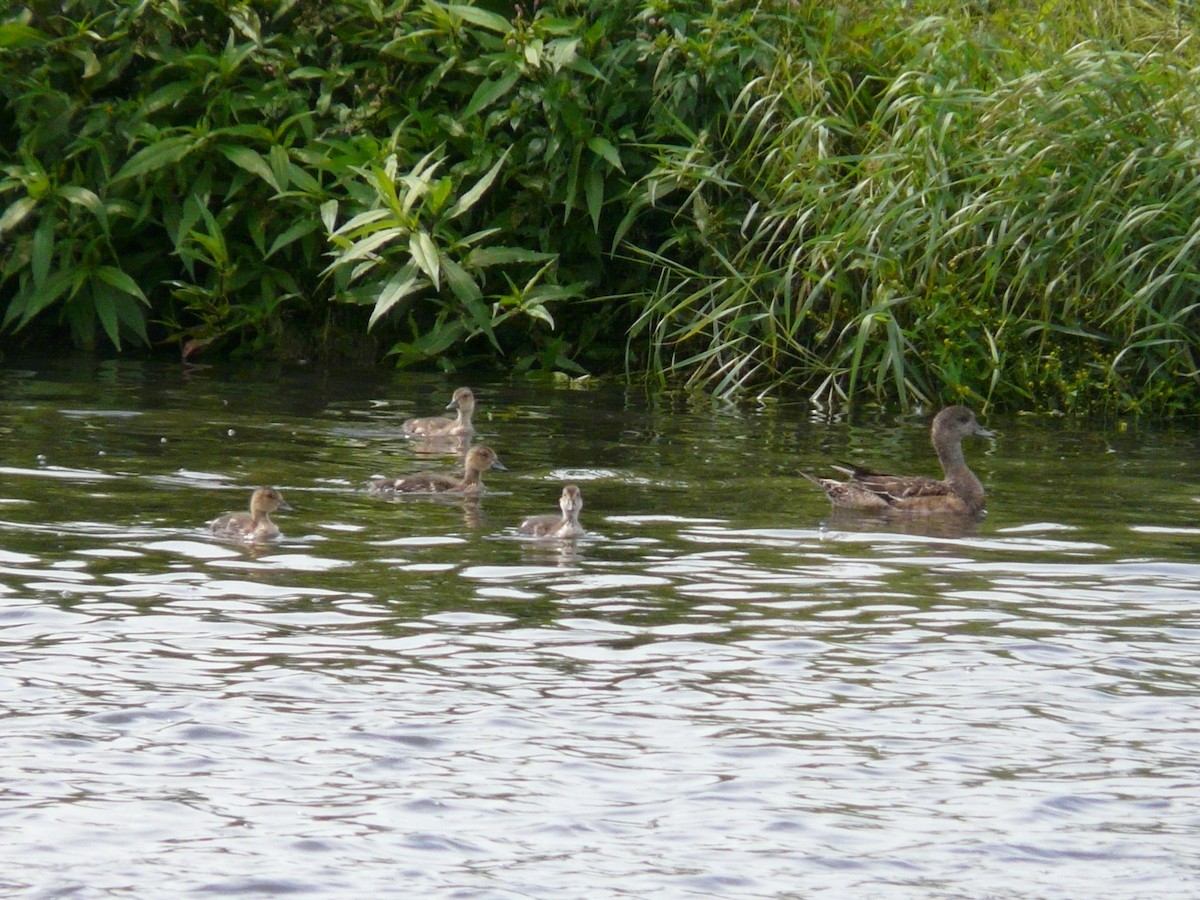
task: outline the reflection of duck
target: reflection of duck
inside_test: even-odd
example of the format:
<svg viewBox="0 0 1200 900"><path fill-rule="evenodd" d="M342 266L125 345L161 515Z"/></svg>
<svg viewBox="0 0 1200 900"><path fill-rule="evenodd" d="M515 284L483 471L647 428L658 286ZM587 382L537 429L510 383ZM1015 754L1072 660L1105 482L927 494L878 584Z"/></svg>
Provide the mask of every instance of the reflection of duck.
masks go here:
<svg viewBox="0 0 1200 900"><path fill-rule="evenodd" d="M979 534L981 518L975 515L910 515L834 507L822 525L827 530L837 532L869 534L886 541L883 535L894 535L896 541L904 541L905 537L941 539L962 539L975 537Z"/></svg>
<svg viewBox="0 0 1200 900"><path fill-rule="evenodd" d="M471 435L474 431L472 417L475 407L475 399L470 388L460 386L453 394L447 408L457 410L457 417L452 419L442 416L411 418L402 423L402 431L405 435L426 437Z"/></svg>
<svg viewBox="0 0 1200 900"><path fill-rule="evenodd" d="M471 448L466 457L463 478L439 473L421 473L393 479L375 479L368 486L372 493L386 494L409 493L451 493L476 494L484 492L481 476L483 472L492 469L506 471L507 467L502 464L493 450L485 445Z"/></svg>
<svg viewBox="0 0 1200 900"><path fill-rule="evenodd" d="M943 480L919 476L896 476L879 473L855 466L833 466L850 477L846 482L820 478L801 473L824 490L834 507L870 511L896 511L918 514L974 514L983 510L985 493L982 483L966 465L962 449L962 439L972 435L992 437L992 433L981 427L972 412L964 406L951 406L941 411L934 419L931 428L931 439L945 475Z"/></svg>
<svg viewBox="0 0 1200 900"><path fill-rule="evenodd" d="M232 512L209 523L211 531L218 536L246 541L272 540L280 536L279 528L269 519L270 513L280 510L291 511L290 507L274 487L262 487L254 490L250 501L249 512Z"/></svg>
<svg viewBox="0 0 1200 900"><path fill-rule="evenodd" d="M577 485L569 484L563 488L559 503L562 517L551 515L539 515L526 518L518 528L520 534L540 537L561 538L572 538L586 533L578 520L583 506L583 498Z"/></svg>

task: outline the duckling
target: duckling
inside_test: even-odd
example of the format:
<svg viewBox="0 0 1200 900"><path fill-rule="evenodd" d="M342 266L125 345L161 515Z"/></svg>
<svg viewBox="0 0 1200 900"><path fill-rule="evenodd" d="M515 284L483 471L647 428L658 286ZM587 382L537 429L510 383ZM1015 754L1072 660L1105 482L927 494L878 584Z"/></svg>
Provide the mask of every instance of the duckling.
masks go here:
<svg viewBox="0 0 1200 900"><path fill-rule="evenodd" d="M279 491L273 487L262 487L254 490L250 501L249 512L233 512L220 517L210 523L210 529L216 536L246 541L272 540L280 537L280 530L269 518L270 513L280 510L291 511L292 507L285 501Z"/></svg>
<svg viewBox="0 0 1200 900"><path fill-rule="evenodd" d="M968 436L994 437L993 433L980 426L972 411L961 405L946 407L934 418L931 428L931 440L944 472L943 481L921 476L896 476L879 473L855 466L832 466L850 477L847 481L820 478L801 472L803 476L823 489L834 507L870 511L895 511L918 514L975 515L983 509L985 493L982 483L966 465L961 442Z"/></svg>
<svg viewBox="0 0 1200 900"><path fill-rule="evenodd" d="M452 398L446 409L457 409L457 416L453 419L441 416L410 418L402 424L402 431L405 435L425 437L470 435L474 432L472 418L475 407L475 399L470 387L460 387L454 391Z"/></svg>
<svg viewBox="0 0 1200 900"><path fill-rule="evenodd" d="M579 516L583 506L583 500L581 492L575 484L568 484L563 488L559 503L562 517L551 515L539 515L526 518L517 529L520 534L539 537L558 538L573 538L586 533L579 521Z"/></svg>
<svg viewBox="0 0 1200 900"><path fill-rule="evenodd" d="M368 486L371 493L385 494L414 493L460 493L468 495L478 495L485 490L481 480L482 473L490 469L507 471L493 450L486 446L476 446L469 451L465 460L463 477L459 478L446 474L426 472L393 479L374 479Z"/></svg>

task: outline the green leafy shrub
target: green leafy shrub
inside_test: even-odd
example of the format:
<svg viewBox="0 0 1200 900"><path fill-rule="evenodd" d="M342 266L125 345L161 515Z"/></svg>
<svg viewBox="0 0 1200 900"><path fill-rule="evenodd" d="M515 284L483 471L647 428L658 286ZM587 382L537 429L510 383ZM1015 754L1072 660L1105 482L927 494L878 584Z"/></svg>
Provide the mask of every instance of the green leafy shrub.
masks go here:
<svg viewBox="0 0 1200 900"><path fill-rule="evenodd" d="M1195 412L1200 403L1200 338L1196 304L1198 59L1186 37L1200 22L1190 4L985 3L647 0L447 3L426 0L258 3L69 0L0 13L0 321L7 339L67 333L79 344L221 344L226 352L327 354L376 344L394 364L646 372L719 392L794 390L823 403L969 401L1081 411Z"/></svg>

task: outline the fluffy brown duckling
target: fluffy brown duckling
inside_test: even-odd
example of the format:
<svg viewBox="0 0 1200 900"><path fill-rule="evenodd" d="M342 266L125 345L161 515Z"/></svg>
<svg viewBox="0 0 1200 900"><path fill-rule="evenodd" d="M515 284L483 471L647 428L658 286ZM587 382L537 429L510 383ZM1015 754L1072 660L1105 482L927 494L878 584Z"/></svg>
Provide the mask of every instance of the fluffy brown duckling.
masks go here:
<svg viewBox="0 0 1200 900"><path fill-rule="evenodd" d="M452 398L446 409L457 410L456 418L441 416L411 418L402 423L402 431L405 435L420 437L454 437L473 434L474 430L472 422L472 418L475 407L475 399L470 387L460 387L454 391Z"/></svg>
<svg viewBox="0 0 1200 900"><path fill-rule="evenodd" d="M447 474L426 472L393 479L376 479L369 484L369 490L373 493L385 494L444 493L460 493L468 495L477 495L485 490L481 478L482 473L491 469L507 471L493 450L486 446L475 446L467 454L464 465L464 475L460 478Z"/></svg>
<svg viewBox="0 0 1200 900"><path fill-rule="evenodd" d="M583 507L582 493L576 485L568 484L563 488L559 503L562 516L546 515L539 515L526 518L518 528L518 532L523 535L552 538L574 538L586 533L579 521L579 516Z"/></svg>
<svg viewBox="0 0 1200 900"><path fill-rule="evenodd" d="M291 511L292 507L285 501L279 491L273 487L260 487L252 493L248 512L233 512L217 518L210 523L212 533L221 537L245 541L258 541L271 540L280 537L280 530L269 518L270 514L278 510Z"/></svg>
<svg viewBox="0 0 1200 900"><path fill-rule="evenodd" d="M845 482L802 474L824 490L834 507L867 511L895 511L918 514L975 515L983 509L985 493L982 483L966 465L961 443L968 436L994 437L993 433L983 428L969 409L960 405L944 408L934 419L931 428L931 439L945 476L942 480L921 476L897 476L879 473L855 466L836 466L832 467L850 477Z"/></svg>

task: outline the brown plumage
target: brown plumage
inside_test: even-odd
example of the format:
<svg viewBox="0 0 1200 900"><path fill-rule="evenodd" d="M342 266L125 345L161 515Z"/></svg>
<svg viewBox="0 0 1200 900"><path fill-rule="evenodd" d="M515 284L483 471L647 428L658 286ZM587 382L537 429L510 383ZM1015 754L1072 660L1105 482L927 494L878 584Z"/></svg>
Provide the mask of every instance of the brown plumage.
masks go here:
<svg viewBox="0 0 1200 900"><path fill-rule="evenodd" d="M942 480L921 476L898 476L875 472L856 466L836 466L832 467L850 477L844 481L816 477L802 472L803 476L821 487L835 507L868 511L895 511L917 514L972 515L983 510L985 494L983 485L966 464L961 441L970 436L994 437L992 433L980 426L972 412L965 407L956 405L944 409L934 418L931 428L931 439L944 473Z"/></svg>
<svg viewBox="0 0 1200 900"><path fill-rule="evenodd" d="M280 530L269 518L270 513L280 510L288 511L292 509L284 500L278 490L272 487L261 487L254 491L250 499L249 512L233 512L220 517L210 523L210 529L214 534L225 538L249 541L271 540L280 537Z"/></svg>
<svg viewBox="0 0 1200 900"><path fill-rule="evenodd" d="M424 437L469 435L474 432L472 418L475 407L475 398L470 388L460 386L453 394L447 409L455 409L458 415L454 418L441 416L410 418L402 424L402 432L407 435Z"/></svg>
<svg viewBox="0 0 1200 900"><path fill-rule="evenodd" d="M582 494L576 485L568 484L563 488L559 503L562 516L548 515L539 515L526 518L517 529L520 534L539 537L558 538L573 538L586 533L578 520L583 506Z"/></svg>
<svg viewBox="0 0 1200 900"><path fill-rule="evenodd" d="M477 446L470 450L465 459L464 474L461 478L447 474L426 472L393 479L375 479L368 486L372 493L384 494L445 493L479 494L485 490L481 480L482 473L490 469L506 471L507 467L502 464L493 450L486 446Z"/></svg>

